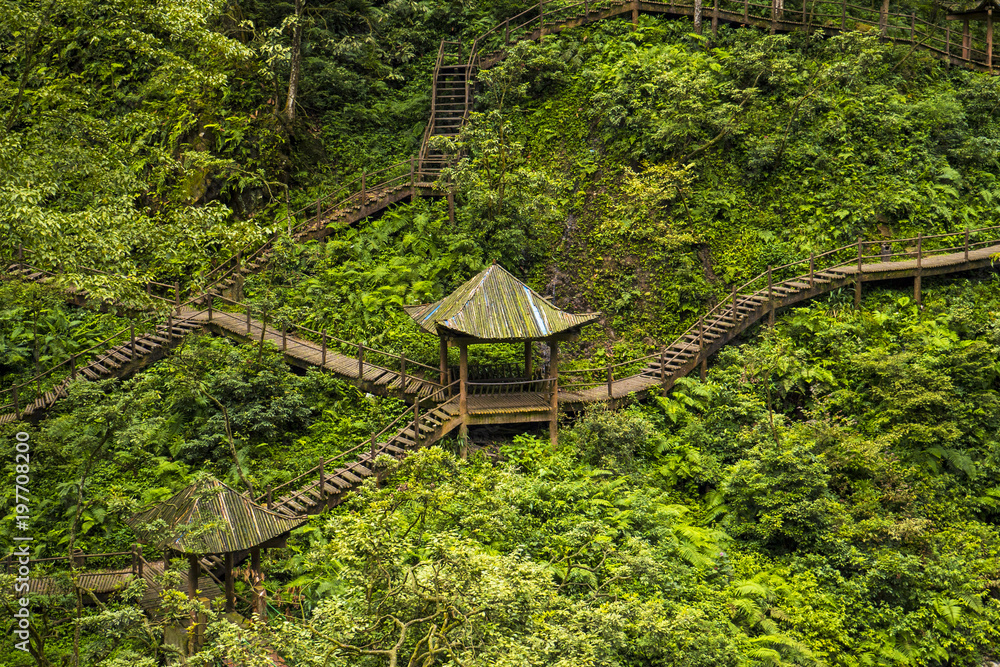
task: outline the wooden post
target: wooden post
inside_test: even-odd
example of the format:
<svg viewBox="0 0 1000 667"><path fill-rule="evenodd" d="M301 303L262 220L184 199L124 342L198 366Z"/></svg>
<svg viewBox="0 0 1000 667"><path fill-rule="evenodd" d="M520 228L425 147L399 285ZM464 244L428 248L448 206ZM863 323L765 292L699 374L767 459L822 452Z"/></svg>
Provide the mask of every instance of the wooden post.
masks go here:
<svg viewBox="0 0 1000 667"><path fill-rule="evenodd" d="M416 444L418 447L421 439L420 424L419 396L414 399L414 436Z"/></svg>
<svg viewBox="0 0 1000 667"><path fill-rule="evenodd" d="M234 558L233 553L227 552L224 557L225 561L224 565L225 569L224 577L225 595L225 609L227 613L235 612L235 603L234 566Z"/></svg>
<svg viewBox="0 0 1000 667"><path fill-rule="evenodd" d="M509 19L510 18L506 19L504 23L505 31L505 46L509 45Z"/></svg>
<svg viewBox="0 0 1000 667"><path fill-rule="evenodd" d="M704 336L705 326L704 317L700 318L699 341L700 373L700 379L704 382L706 378L707 368L707 357L704 353Z"/></svg>
<svg viewBox="0 0 1000 667"><path fill-rule="evenodd" d="M748 24L748 0L744 0L744 7L743 18L744 24Z"/></svg>
<svg viewBox="0 0 1000 667"><path fill-rule="evenodd" d="M950 31L951 33L950 23L946 23L946 49L945 49L947 56L947 62L950 66L950 59L951 55L950 46Z"/></svg>
<svg viewBox="0 0 1000 667"><path fill-rule="evenodd" d="M327 335L324 329L321 338L322 342L321 353L321 367L325 367L326 363L327 351Z"/></svg>
<svg viewBox="0 0 1000 667"><path fill-rule="evenodd" d="M459 345L460 349L460 398L459 403L460 415L462 422L460 428L460 439L464 442L468 437L468 390L467 386L468 380L468 346L466 342L460 341Z"/></svg>
<svg viewBox="0 0 1000 667"><path fill-rule="evenodd" d="M253 585L254 595L254 610L262 619L266 619L266 602L265 595L262 583L263 577L261 569L260 547L256 546L251 549L251 580Z"/></svg>
<svg viewBox="0 0 1000 667"><path fill-rule="evenodd" d="M211 322L213 317L214 295L213 293L208 296L208 321Z"/></svg>
<svg viewBox="0 0 1000 667"><path fill-rule="evenodd" d="M863 270L862 265L863 243L860 236L857 243L857 271L855 283L854 306L856 308L860 307L861 302Z"/></svg>
<svg viewBox="0 0 1000 667"><path fill-rule="evenodd" d="M443 389L448 384L447 379L448 370L447 365L448 358L447 351L447 339L442 336L439 339L439 361L440 383Z"/></svg>
<svg viewBox="0 0 1000 667"><path fill-rule="evenodd" d="M251 308L249 304L246 307L246 333L249 337L251 330Z"/></svg>
<svg viewBox="0 0 1000 667"><path fill-rule="evenodd" d="M319 463L319 482L318 489L322 497L326 495L325 488L326 478L325 480L324 462L325 464L324 457L321 457Z"/></svg>
<svg viewBox="0 0 1000 667"><path fill-rule="evenodd" d="M168 315L167 321L168 331L168 337L171 341L174 337L173 326L173 319L172 315Z"/></svg>
<svg viewBox="0 0 1000 667"><path fill-rule="evenodd" d="M200 564L197 556L193 554L188 554L189 567L188 580L188 596L191 601L196 600L198 580L200 576Z"/></svg>
<svg viewBox="0 0 1000 667"><path fill-rule="evenodd" d="M614 375L612 366L609 362L607 369L607 377L606 382L608 399L613 398L613 389Z"/></svg>
<svg viewBox="0 0 1000 667"><path fill-rule="evenodd" d="M134 321L130 321L130 343L131 355L134 359L136 356L136 343L135 332Z"/></svg>
<svg viewBox="0 0 1000 667"><path fill-rule="evenodd" d="M24 253L23 244L18 243L18 268L24 270Z"/></svg>
<svg viewBox="0 0 1000 667"><path fill-rule="evenodd" d="M317 198L316 205L316 214L315 216L318 220L321 216L321 200Z"/></svg>
<svg viewBox="0 0 1000 667"><path fill-rule="evenodd" d="M697 34L701 34L702 30L702 0L694 0L694 14L693 18L695 31Z"/></svg>
<svg viewBox="0 0 1000 667"><path fill-rule="evenodd" d="M991 8L987 10L987 27L986 31L987 47L987 66L991 75L993 72L992 63L993 31L992 10Z"/></svg>
<svg viewBox="0 0 1000 667"><path fill-rule="evenodd" d="M588 22L589 16L589 0L584 0L585 11L584 18L584 23ZM507 23L507 21L505 21L505 26Z"/></svg>
<svg viewBox="0 0 1000 667"><path fill-rule="evenodd" d="M376 437L374 433L370 439L370 461L373 462L376 456Z"/></svg>
<svg viewBox="0 0 1000 667"><path fill-rule="evenodd" d="M969 21L968 17L965 17L963 23L962 53L962 58L967 61L970 60L971 38L969 26Z"/></svg>
<svg viewBox="0 0 1000 667"><path fill-rule="evenodd" d="M969 261L969 252L970 238L970 234L968 226L965 231L964 238L964 259L966 262Z"/></svg>
<svg viewBox="0 0 1000 667"><path fill-rule="evenodd" d="M919 306L922 305L921 280L922 276L922 233L919 233L917 239L917 255L916 262L917 266L916 273L914 280L914 299Z"/></svg>
<svg viewBox="0 0 1000 667"><path fill-rule="evenodd" d="M842 0L842 13L841 28L842 32L846 31L846 0Z"/></svg>
<svg viewBox="0 0 1000 667"><path fill-rule="evenodd" d="M879 19L880 35L884 40L887 36L889 0L883 0L881 7ZM842 0L845 4L847 0Z"/></svg>
<svg viewBox="0 0 1000 667"><path fill-rule="evenodd" d="M773 291L772 272L772 268L769 264L767 270L768 294L769 318L769 326L773 329L775 318L775 308Z"/></svg>
<svg viewBox="0 0 1000 667"><path fill-rule="evenodd" d="M144 572L144 567L143 550L141 545L136 545L137 565L137 578L143 578Z"/></svg>
<svg viewBox="0 0 1000 667"><path fill-rule="evenodd" d="M179 281L175 281L174 289L175 293L175 307L179 315L181 302L180 297L180 286Z"/></svg>
<svg viewBox="0 0 1000 667"><path fill-rule="evenodd" d="M732 302L731 319L733 320L734 326L737 321L737 289L734 283L732 290Z"/></svg>
<svg viewBox="0 0 1000 667"><path fill-rule="evenodd" d="M15 417L20 421L21 415L19 406L18 389L18 385L12 385L12 396L14 407L15 413ZM75 363L74 365L74 371L75 369ZM75 361L75 355L74 358ZM74 375L75 378L75 372Z"/></svg>
<svg viewBox="0 0 1000 667"><path fill-rule="evenodd" d="M633 0L632 5L632 21L633 31L637 26L639 13L638 0Z"/></svg>
<svg viewBox="0 0 1000 667"><path fill-rule="evenodd" d="M358 343L358 368L359 382L363 380L364 360L365 347L363 343Z"/></svg>
<svg viewBox="0 0 1000 667"><path fill-rule="evenodd" d="M524 356L525 380L531 380L533 371L533 354L532 341L528 340L524 342Z"/></svg>
<svg viewBox="0 0 1000 667"><path fill-rule="evenodd" d="M287 333L286 329L287 325L283 322L281 326L281 332L282 350L287 352Z"/></svg>
<svg viewBox="0 0 1000 667"><path fill-rule="evenodd" d="M71 366L71 379L76 379L77 369L77 358L75 354L70 356Z"/></svg>
<svg viewBox="0 0 1000 667"><path fill-rule="evenodd" d="M666 381L666 349L661 347L660 358L660 379L662 387L664 394L665 394L667 390Z"/></svg>
<svg viewBox="0 0 1000 667"><path fill-rule="evenodd" d="M911 42L916 40L915 39L915 12L911 12Z"/></svg>
<svg viewBox="0 0 1000 667"><path fill-rule="evenodd" d="M711 25L711 28L713 36L717 36L718 28L719 9L718 4L718 0L713 0L713 13Z"/></svg>
<svg viewBox="0 0 1000 667"><path fill-rule="evenodd" d="M539 0L538 4L539 12L540 31L539 38L539 42L541 43L543 39L545 26L544 19L543 0Z"/></svg>
<svg viewBox="0 0 1000 667"><path fill-rule="evenodd" d="M552 339L549 343L550 349L550 356L549 375L551 379L551 401L550 406L551 410L550 423L550 442L553 449L557 446L558 442L558 369L559 347L558 341Z"/></svg>
<svg viewBox="0 0 1000 667"><path fill-rule="evenodd" d="M447 198L449 221L453 226L455 223L455 202L454 191L451 189L449 189L446 196Z"/></svg>
<svg viewBox="0 0 1000 667"><path fill-rule="evenodd" d="M366 173L363 172L361 176L361 207L360 212L363 216L367 203Z"/></svg>
<svg viewBox="0 0 1000 667"><path fill-rule="evenodd" d="M415 158L411 157L409 167L409 176L411 191L411 198L415 193L415 181L414 176Z"/></svg>
<svg viewBox="0 0 1000 667"><path fill-rule="evenodd" d="M401 356L401 385L400 389L404 394L406 390L407 380L406 359L405 354Z"/></svg>
<svg viewBox="0 0 1000 667"><path fill-rule="evenodd" d="M273 490L270 484L267 488L267 494L266 501L268 510L273 508Z"/></svg>
<svg viewBox="0 0 1000 667"><path fill-rule="evenodd" d="M809 287L811 288L815 286L815 253L811 251L810 255L809 266Z"/></svg>

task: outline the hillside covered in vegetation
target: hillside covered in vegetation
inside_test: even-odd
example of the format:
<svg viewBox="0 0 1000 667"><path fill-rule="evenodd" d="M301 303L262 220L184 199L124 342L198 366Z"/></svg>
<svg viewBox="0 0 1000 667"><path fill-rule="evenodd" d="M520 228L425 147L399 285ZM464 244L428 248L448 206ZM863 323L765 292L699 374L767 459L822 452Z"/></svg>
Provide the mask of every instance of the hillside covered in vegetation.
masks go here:
<svg viewBox="0 0 1000 667"><path fill-rule="evenodd" d="M767 268L847 244L1000 225L1000 84L991 76L947 65L923 50L882 43L873 32L775 34L728 25L696 35L689 20L650 16L602 21L513 46L503 62L477 73L475 110L458 137L434 143L456 157L438 183L455 194L454 221L446 197L414 198L306 244L287 238L288 216L343 181L416 154L429 113L431 76L440 39L467 41L523 8L499 2L147 2L139 0L38 1L7 4L0 16L0 249L5 270L21 253L60 270L45 284L12 278L0 283L0 389L18 385L124 327L146 308L143 285L150 280L197 290L205 274L240 248L279 234L271 262L242 285L246 301L276 324L296 323L437 366L439 342L416 328L401 306L438 300L495 260L567 311L602 313L566 351L566 368L588 368L658 350L741 284ZM219 609L207 609L204 645L186 664L295 665L550 666L939 665L978 667L1000 661L1000 297L992 271L925 280L919 305L907 280L867 288L859 308L843 289L785 312L712 357L706 379L682 378L671 391L562 417L558 447L532 426L474 431L471 455L453 437L389 463L342 505L312 517L264 557L269 620L235 625ZM79 381L43 417L0 425L8 512L0 532L14 544L15 433L31 437L33 557L128 551L137 539L127 517L208 475L255 496L364 441L408 408L404 401L363 392L332 374L289 367L277 346L194 333L164 357L125 380ZM2 664L154 667L180 660L166 637L190 615L186 596L166 594L160 615L144 614L141 579L106 601L70 594L35 598L30 654L13 648L14 624L4 612ZM519 362L520 345L474 348L476 364ZM0 606L14 613L13 576L0 575ZM66 287L84 289L88 298L67 299ZM940 12L914 5L929 20Z"/></svg>

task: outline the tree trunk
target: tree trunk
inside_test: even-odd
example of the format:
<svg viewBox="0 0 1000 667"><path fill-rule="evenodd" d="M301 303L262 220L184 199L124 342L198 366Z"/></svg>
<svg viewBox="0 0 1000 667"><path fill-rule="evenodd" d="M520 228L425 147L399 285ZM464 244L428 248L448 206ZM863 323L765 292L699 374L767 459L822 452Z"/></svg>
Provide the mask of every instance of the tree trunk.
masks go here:
<svg viewBox="0 0 1000 667"><path fill-rule="evenodd" d="M301 68L301 46L302 28L301 24L302 12L302 0L295 0L295 23L293 29L292 45L291 66L286 103L284 114L291 123L295 118L295 108Z"/></svg>

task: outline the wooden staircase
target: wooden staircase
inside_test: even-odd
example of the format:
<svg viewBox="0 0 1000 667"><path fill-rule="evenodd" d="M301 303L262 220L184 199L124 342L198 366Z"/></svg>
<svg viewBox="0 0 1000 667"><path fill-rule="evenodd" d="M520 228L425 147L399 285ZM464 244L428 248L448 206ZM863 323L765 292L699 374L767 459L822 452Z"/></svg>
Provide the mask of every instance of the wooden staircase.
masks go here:
<svg viewBox="0 0 1000 667"><path fill-rule="evenodd" d="M433 137L454 138L458 136L472 109L472 92L471 88L472 64L464 60L462 46L459 42L441 41L432 79L432 98L431 115L423 139L419 159L421 171L430 174L437 174L451 163L453 157L431 146Z"/></svg>
<svg viewBox="0 0 1000 667"><path fill-rule="evenodd" d="M275 500L270 506L274 511L290 516L300 516L318 513L338 505L367 478L378 475L374 461L384 453L397 460L401 460L417 449L430 446L442 439L460 425L457 397L422 414L415 412L415 417L384 441L378 442L379 434L374 435L371 440L341 454L340 459L352 453L356 454L356 459L351 463L329 470L324 463L308 471L288 484L299 483L298 487ZM265 496L257 501L266 501Z"/></svg>
<svg viewBox="0 0 1000 667"><path fill-rule="evenodd" d="M0 407L10 411L0 415L0 424L11 423L41 415L58 400L66 396L69 384L79 375L89 380L94 381L115 377L120 378L128 377L144 366L160 357L169 348L179 343L188 333L203 328L200 323L189 320L180 320L175 322L160 324L148 333L137 335L133 339L105 350L99 354L88 364L79 369L75 368L75 358L71 362L70 375L47 391L38 395L33 401L25 405L20 403L15 392L10 404Z"/></svg>

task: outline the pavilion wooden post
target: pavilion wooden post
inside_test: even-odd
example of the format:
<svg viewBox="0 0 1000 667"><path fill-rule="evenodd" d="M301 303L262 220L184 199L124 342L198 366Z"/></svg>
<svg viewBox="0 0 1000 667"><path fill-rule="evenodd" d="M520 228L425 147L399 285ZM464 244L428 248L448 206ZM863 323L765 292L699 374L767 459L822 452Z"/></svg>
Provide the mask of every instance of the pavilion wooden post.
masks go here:
<svg viewBox="0 0 1000 667"><path fill-rule="evenodd" d="M914 279L914 299L918 306L922 305L921 282L922 275L922 233L919 233L917 239L916 273Z"/></svg>
<svg viewBox="0 0 1000 667"><path fill-rule="evenodd" d="M468 344L463 341L459 341L460 355L460 396L459 405L461 421L459 436L462 442L463 455L466 448L465 442L468 438Z"/></svg>
<svg viewBox="0 0 1000 667"><path fill-rule="evenodd" d="M254 593L253 599L254 605L254 610L262 620L266 618L266 602L264 589L262 584L263 576L261 568L260 547L255 545L251 550L251 577Z"/></svg>
<svg viewBox="0 0 1000 667"><path fill-rule="evenodd" d="M193 602L197 599L197 590L198 580L200 576L200 563L197 556L193 554L188 554L189 569L188 576L188 594L189 600ZM192 652L197 652L200 648L200 633L198 613L193 609L191 612L191 626L192 624L191 640Z"/></svg>
<svg viewBox="0 0 1000 667"><path fill-rule="evenodd" d="M862 266L863 248L863 242L860 236L857 242L857 271L855 283L854 306L856 308L860 307L862 290L862 278L863 270Z"/></svg>
<svg viewBox="0 0 1000 667"><path fill-rule="evenodd" d="M551 405L550 426L550 442L553 449L557 446L558 442L558 367L559 345L557 340L550 340L549 344L550 348L550 353L549 372L551 388L551 397L550 401Z"/></svg>
<svg viewBox="0 0 1000 667"><path fill-rule="evenodd" d="M773 329L775 320L775 310L772 275L772 266L768 264L767 272L768 294L769 325Z"/></svg>
<svg viewBox="0 0 1000 667"><path fill-rule="evenodd" d="M532 341L526 340L524 343L524 356L525 380L531 380L533 370L532 365L533 361L532 346Z"/></svg>
<svg viewBox="0 0 1000 667"><path fill-rule="evenodd" d="M224 582L225 588L225 609L227 613L235 612L235 604L234 567L234 558L231 552L225 553L225 578Z"/></svg>
<svg viewBox="0 0 1000 667"><path fill-rule="evenodd" d="M439 339L439 362L440 382L442 389L448 385L447 378L448 369L447 366L448 359L447 348L447 339L442 336ZM443 395L442 400L445 398Z"/></svg>

